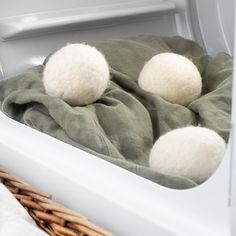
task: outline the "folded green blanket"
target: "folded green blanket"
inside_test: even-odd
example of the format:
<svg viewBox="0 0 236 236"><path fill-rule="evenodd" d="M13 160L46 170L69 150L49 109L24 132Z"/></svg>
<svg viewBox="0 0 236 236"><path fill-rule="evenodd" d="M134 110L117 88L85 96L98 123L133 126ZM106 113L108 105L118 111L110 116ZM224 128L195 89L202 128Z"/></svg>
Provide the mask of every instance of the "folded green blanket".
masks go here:
<svg viewBox="0 0 236 236"><path fill-rule="evenodd" d="M192 181L180 176L168 176L148 169L148 161L150 149L159 136L173 129L190 125L201 125L215 130L227 141L229 136L231 105L232 72L233 68L231 57L225 54L219 54L215 58L211 58L194 42L178 37L171 38L152 36L140 36L123 39L117 39L105 41L98 43L90 43L104 53L110 66L111 76L111 81L103 96L93 104L79 107L72 107L60 99L51 97L45 93L42 81L43 64L28 70L24 73L0 83L0 102L2 111L10 117L29 126L52 136L81 149L164 186L179 189L189 188L197 185ZM168 102L156 95L146 92L139 87L136 81L139 73L146 61L156 54L169 51L184 55L191 59L198 68L203 78L203 96L186 107Z"/></svg>

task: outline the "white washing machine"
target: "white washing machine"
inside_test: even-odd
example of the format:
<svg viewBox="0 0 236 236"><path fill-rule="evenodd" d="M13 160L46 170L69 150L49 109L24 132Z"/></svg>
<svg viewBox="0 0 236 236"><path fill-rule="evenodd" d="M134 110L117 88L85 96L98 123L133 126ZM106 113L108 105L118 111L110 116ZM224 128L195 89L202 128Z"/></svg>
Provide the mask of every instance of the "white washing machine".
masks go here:
<svg viewBox="0 0 236 236"><path fill-rule="evenodd" d="M209 180L197 187L186 190L176 190L166 188L102 160L85 152L23 125L9 118L0 112L0 163L35 186L51 193L55 199L70 208L81 212L92 220L118 235L123 236L158 236L236 236L236 138L236 84L234 83L233 113L231 135L224 159L217 171ZM232 55L234 50L234 0L94 0L43 0L39 1L25 0L18 1L8 0L0 0L0 79L6 79L34 65L40 64L49 53L68 42L83 42L91 39L96 40L141 34L153 34L163 36L180 35L196 41L212 55L222 51Z"/></svg>

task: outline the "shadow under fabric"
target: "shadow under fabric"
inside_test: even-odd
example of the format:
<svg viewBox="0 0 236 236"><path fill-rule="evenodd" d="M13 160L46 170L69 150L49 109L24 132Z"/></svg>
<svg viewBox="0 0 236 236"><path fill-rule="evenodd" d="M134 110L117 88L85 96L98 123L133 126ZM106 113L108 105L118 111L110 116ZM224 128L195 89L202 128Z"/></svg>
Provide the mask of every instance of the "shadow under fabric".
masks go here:
<svg viewBox="0 0 236 236"><path fill-rule="evenodd" d="M121 39L116 39L90 44L98 48L105 55L110 67L111 81L103 96L94 103L86 106L70 106L61 99L48 96L45 92L42 81L42 73L45 65L36 66L13 78L0 82L0 100L1 108L5 114L14 119L40 131L56 138L139 175L164 186L176 189L185 189L198 185L191 180L181 176L171 176L155 172L148 168L149 153L155 141L163 134L173 129L193 125L201 125L214 130L227 141L229 136L230 127L232 76L233 66L231 57L222 53L213 58L209 57L195 42L178 37L171 38L152 36L138 36ZM146 92L139 87L136 81L140 72L146 61L155 55L164 52L173 52L189 57L198 68L203 78L203 89L202 96L185 107L177 104L172 104L153 94Z"/></svg>

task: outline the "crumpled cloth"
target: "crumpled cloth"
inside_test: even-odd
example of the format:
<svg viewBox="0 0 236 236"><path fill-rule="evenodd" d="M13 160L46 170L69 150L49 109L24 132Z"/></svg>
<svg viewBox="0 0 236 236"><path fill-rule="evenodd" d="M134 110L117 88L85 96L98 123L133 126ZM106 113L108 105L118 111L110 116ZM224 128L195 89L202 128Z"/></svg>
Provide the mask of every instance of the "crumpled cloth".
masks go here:
<svg viewBox="0 0 236 236"><path fill-rule="evenodd" d="M43 86L42 75L45 64L34 67L13 78L0 82L0 103L2 111L10 117L29 126L72 145L148 179L167 187L178 189L184 189L196 186L194 182L182 176L171 176L151 170L148 166L149 153L155 141L162 135L171 130L191 125L207 127L215 131L227 141L229 136L231 113L232 83L233 62L231 57L223 53L219 54L212 58L206 54L202 48L194 42L180 37L171 38L152 36L139 36L130 38L109 40L98 43L89 43L98 48L106 57L110 67L111 79L110 84L100 99L93 103L86 106L70 106L61 99L52 97L46 94ZM138 76L145 63L153 56L163 52L174 52L188 57L197 67L203 79L203 87L202 96L185 107L180 105L167 102L159 96L142 90L137 83Z"/></svg>

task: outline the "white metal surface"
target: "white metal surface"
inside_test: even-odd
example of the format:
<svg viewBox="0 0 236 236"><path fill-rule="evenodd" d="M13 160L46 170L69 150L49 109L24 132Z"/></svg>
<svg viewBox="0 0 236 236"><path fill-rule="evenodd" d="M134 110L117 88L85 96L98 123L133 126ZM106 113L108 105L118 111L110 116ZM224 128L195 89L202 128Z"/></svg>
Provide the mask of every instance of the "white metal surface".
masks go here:
<svg viewBox="0 0 236 236"><path fill-rule="evenodd" d="M143 2L143 0L128 0L130 1L124 0L65 0L50 0L44 1L46 0L39 1L25 0L21 0L20 4L16 4L15 0L1 0L0 18L22 15L43 12L48 12L65 10L72 9L80 7L84 8L85 7L90 7L92 6L97 7L104 6L108 6L112 4L122 4L128 2L132 3L136 2L138 4L139 2ZM156 0L156 3L158 3L166 1L167 0Z"/></svg>
<svg viewBox="0 0 236 236"><path fill-rule="evenodd" d="M194 36L192 26L190 11L190 5L189 0L172 0L170 1L175 3L175 19L177 31L177 34L184 37L194 40L195 39Z"/></svg>
<svg viewBox="0 0 236 236"><path fill-rule="evenodd" d="M199 22L193 22L193 25L200 24L200 32L205 46L209 54L215 54L222 51L227 53L233 56L234 32L234 10L235 0L203 0L205 1L199 0L190 1L195 5L195 10L198 16L194 19Z"/></svg>
<svg viewBox="0 0 236 236"><path fill-rule="evenodd" d="M43 59L52 51L64 45L68 42L79 42L126 36L130 35L145 34L164 35L168 36L178 34L175 19L175 6L173 2L162 0L157 1L151 0L145 1L135 0L127 2L118 0L109 2L104 0L96 1L94 5L89 0L86 5L84 1L78 1L76 10L69 8L75 4L72 0L68 1L68 9L57 11L51 9L52 0L48 1L44 0L45 4L44 11L39 6L39 12L33 14L29 14L31 8L35 8L26 0L22 2L30 4L24 6L29 10L24 10L20 8L22 12L14 8L12 13L17 12L17 15L10 15L10 11L6 16L3 9L0 9L0 37L6 41L0 43L0 60L1 68L0 79L9 77L21 72L25 69L31 66L42 63ZM186 33L189 30L184 30L184 25L181 30ZM7 1L6 7L11 8ZM99 7L93 7L98 5L100 1Z"/></svg>
<svg viewBox="0 0 236 236"><path fill-rule="evenodd" d="M233 98L232 117L232 146L231 157L231 161L230 165L231 169L230 174L231 172L231 177L230 184L231 182L230 197L230 202L229 202L231 210L231 216L230 220L231 226L231 234L232 236L236 235L236 74L235 70L236 66L236 60L234 60L234 73L233 92ZM234 37L235 43L235 54L233 55L236 55L236 29L235 31L235 39ZM235 7L235 15L236 13L236 5ZM236 18L235 17L235 22L236 22ZM235 29L236 27L236 23L235 24Z"/></svg>
<svg viewBox="0 0 236 236"><path fill-rule="evenodd" d="M145 2L137 1L132 2L112 3L108 5L83 7L73 9L39 13L16 16L0 19L0 40L4 41L5 40L18 39L24 37L31 37L37 35L42 35L46 33L52 33L78 30L83 29L94 28L103 25L110 25L113 23L122 22L139 17L139 21L143 15L148 15L149 17L158 15L161 11L162 14L167 11L172 11L176 8L173 3L165 1L147 0Z"/></svg>

